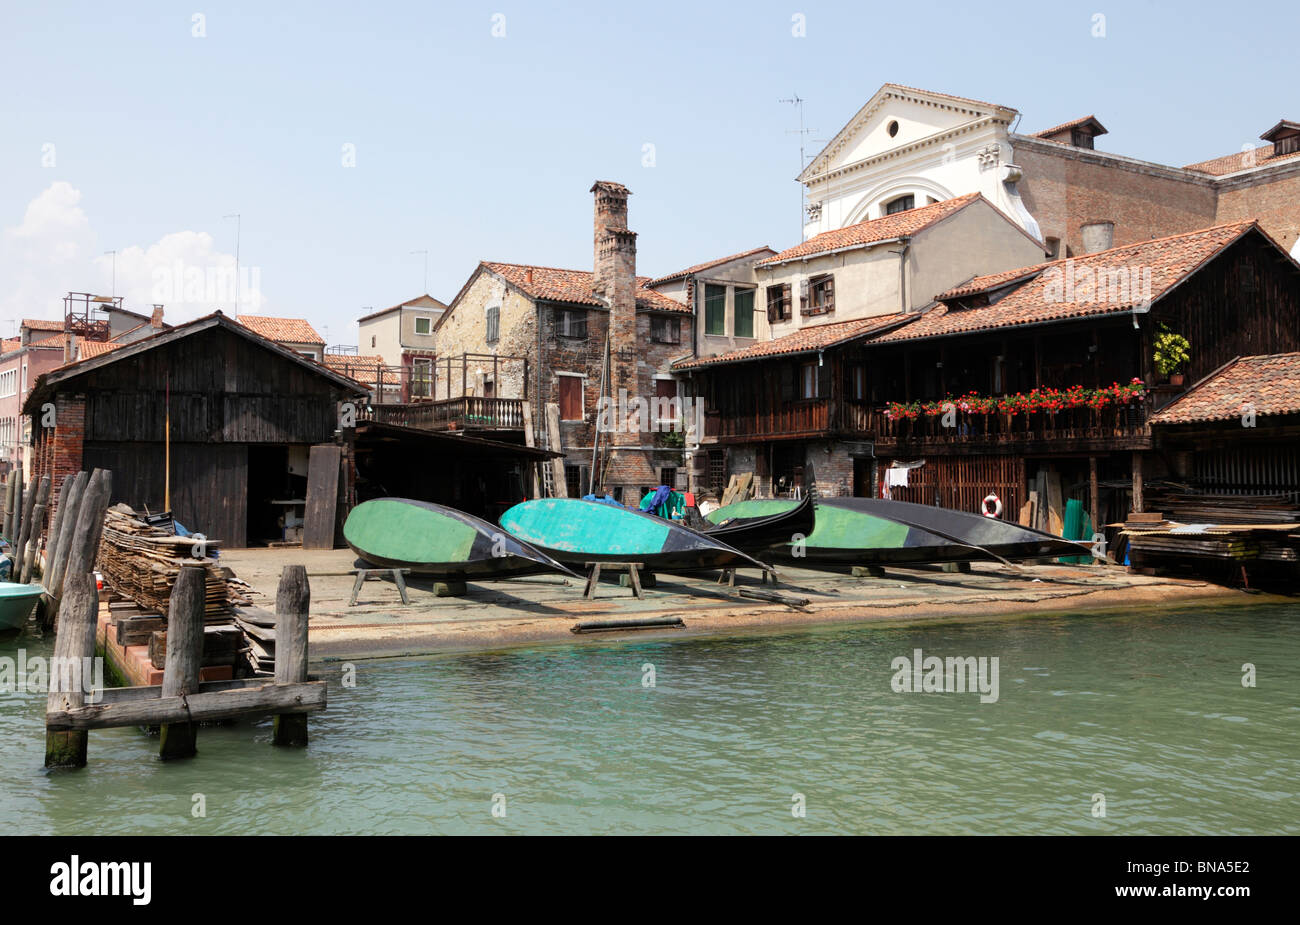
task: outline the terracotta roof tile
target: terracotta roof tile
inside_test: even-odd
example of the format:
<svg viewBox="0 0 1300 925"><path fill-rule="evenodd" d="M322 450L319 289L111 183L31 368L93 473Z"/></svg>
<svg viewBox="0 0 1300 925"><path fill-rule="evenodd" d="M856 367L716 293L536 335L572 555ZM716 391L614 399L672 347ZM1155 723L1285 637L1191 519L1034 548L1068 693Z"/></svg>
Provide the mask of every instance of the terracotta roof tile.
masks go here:
<svg viewBox="0 0 1300 925"><path fill-rule="evenodd" d="M893 313L888 315L807 326L783 337L757 343L743 349L711 357L701 357L673 363L673 370L685 370L814 351L828 348L855 338L907 323L918 316Z"/></svg>
<svg viewBox="0 0 1300 925"><path fill-rule="evenodd" d="M529 265L511 264L485 261L483 265L534 299L604 307L604 303L593 295L594 274L590 272ZM690 314L690 306L645 287L651 280L647 277L637 277L636 305L638 309Z"/></svg>
<svg viewBox="0 0 1300 925"><path fill-rule="evenodd" d="M1300 352L1280 354L1240 357L1206 377L1184 394L1152 417L1152 424L1180 424L1240 418L1249 409L1258 416L1300 413Z"/></svg>
<svg viewBox="0 0 1300 925"><path fill-rule="evenodd" d="M762 267L851 247L867 246L914 234L950 216L983 197L977 192L819 234L798 245L782 251L774 256L757 262L756 266Z"/></svg>
<svg viewBox="0 0 1300 925"><path fill-rule="evenodd" d="M936 297L942 302L903 330L888 332L872 340L877 343L941 336L1127 311L1146 298L1145 273L1150 270L1150 299L1152 303L1192 272L1257 225L1253 221L1229 224L973 279ZM988 292L1016 279L1024 279L1007 294L984 306L963 307L958 302L973 295ZM1143 276L1138 287L1110 283L1106 273L1123 270ZM1081 282L1090 276L1098 281L1094 288ZM1063 283L1072 273L1075 283L1068 288Z"/></svg>
<svg viewBox="0 0 1300 925"><path fill-rule="evenodd" d="M5 338L1 344L0 342L0 353L6 353L18 349L21 345L21 339L16 337L14 338Z"/></svg>
<svg viewBox="0 0 1300 925"><path fill-rule="evenodd" d="M100 355L122 347L122 343L109 341L107 342L82 340L78 345L79 355L79 359L84 359Z"/></svg>
<svg viewBox="0 0 1300 925"><path fill-rule="evenodd" d="M1300 158L1300 151L1277 156L1273 155L1274 145L1267 144L1248 151L1233 153L1197 163L1186 165L1183 169L1219 176L1253 168L1268 166L1290 160Z"/></svg>
<svg viewBox="0 0 1300 925"><path fill-rule="evenodd" d="M383 357L378 355L354 355L325 353L324 358L324 365L337 373L345 375L366 386L373 387L378 383L380 369L385 366ZM392 372L385 375L385 386L397 386L401 380L398 372Z"/></svg>
<svg viewBox="0 0 1300 925"><path fill-rule="evenodd" d="M30 319L22 319L22 327L26 328L33 331L43 331L62 332L64 329L64 322L60 320Z"/></svg>
<svg viewBox="0 0 1300 925"><path fill-rule="evenodd" d="M1068 129L1072 129L1090 122L1095 122L1100 131L1095 134L1108 134L1107 130L1101 124L1093 114L1066 122L1038 132L1033 133L1031 137L1040 138L1046 138L1046 136L1058 133Z"/></svg>
<svg viewBox="0 0 1300 925"><path fill-rule="evenodd" d="M772 248L765 245L739 253L701 263L667 275L650 280L647 285L652 286L690 276L703 271L764 252L775 254Z"/></svg>
<svg viewBox="0 0 1300 925"><path fill-rule="evenodd" d="M303 319L248 315L241 314L233 320L267 339L282 343L324 344L323 339L315 330L310 323Z"/></svg>

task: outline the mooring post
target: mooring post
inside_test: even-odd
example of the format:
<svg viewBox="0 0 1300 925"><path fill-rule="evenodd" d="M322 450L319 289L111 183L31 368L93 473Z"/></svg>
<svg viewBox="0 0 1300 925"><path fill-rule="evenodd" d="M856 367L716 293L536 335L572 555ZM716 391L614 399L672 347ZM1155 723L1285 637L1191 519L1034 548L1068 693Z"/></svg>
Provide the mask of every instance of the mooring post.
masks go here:
<svg viewBox="0 0 1300 925"><path fill-rule="evenodd" d="M57 544L49 564L49 574L44 577L43 584L46 590L46 612L45 623L48 627L53 624L62 590L69 555L79 518L79 513L87 492L90 474L81 470L74 478L66 500L66 509L59 512L60 523Z"/></svg>
<svg viewBox="0 0 1300 925"><path fill-rule="evenodd" d="M47 537L44 566L42 570L42 584L48 589L54 566L59 551L63 523L66 517L67 509L77 476L69 474L63 481L56 498L54 514Z"/></svg>
<svg viewBox="0 0 1300 925"><path fill-rule="evenodd" d="M6 541L13 543L14 539L12 534L14 491L16 487L16 472L12 471L6 475L4 493L3 528L3 535Z"/></svg>
<svg viewBox="0 0 1300 925"><path fill-rule="evenodd" d="M98 595L93 574L82 572L68 577L64 590L63 618L55 641L54 657L49 671L50 689L47 701L47 714L84 706L86 690L94 674L88 670L94 657L98 609ZM51 730L47 729L45 767L50 768L84 767L87 759L87 730Z"/></svg>
<svg viewBox="0 0 1300 925"><path fill-rule="evenodd" d="M28 538L31 531L31 523L33 519L33 509L38 493L34 484L28 483L25 489L21 514L22 520L17 529L18 538L13 550L14 560L11 580L16 582L21 580L20 575L24 560L24 554Z"/></svg>
<svg viewBox="0 0 1300 925"><path fill-rule="evenodd" d="M25 584L30 583L34 571L36 555L42 533L42 526L50 492L51 478L47 475L42 477L35 496L35 504L33 508L32 524L20 563L22 567L20 582Z"/></svg>
<svg viewBox="0 0 1300 925"><path fill-rule="evenodd" d="M284 567L278 588L276 604L275 680L277 684L299 683L307 681L308 659L308 629L310 589L305 565L290 565ZM308 739L308 715L304 713L276 714L273 723L273 744L280 746L306 746Z"/></svg>
<svg viewBox="0 0 1300 925"><path fill-rule="evenodd" d="M204 607L206 587L206 569L198 566L183 566L179 571L169 599L164 675L161 687L161 698L182 697L198 693L204 634ZM197 724L192 722L164 723L160 725L160 758L166 760L193 756L196 752Z"/></svg>

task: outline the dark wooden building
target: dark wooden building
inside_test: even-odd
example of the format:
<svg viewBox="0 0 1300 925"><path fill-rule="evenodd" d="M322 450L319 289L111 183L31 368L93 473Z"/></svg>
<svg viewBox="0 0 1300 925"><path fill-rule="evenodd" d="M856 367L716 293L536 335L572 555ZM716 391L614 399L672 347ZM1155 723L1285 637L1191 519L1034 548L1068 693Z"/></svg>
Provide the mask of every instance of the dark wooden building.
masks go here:
<svg viewBox="0 0 1300 925"><path fill-rule="evenodd" d="M259 335L218 312L138 342L51 371L38 379L23 409L33 420L36 473L50 474L56 487L68 473L100 467L113 470L113 501L152 511L166 510L167 461L170 456L170 506L176 521L234 549L284 537L284 516L306 497L309 452L312 445L337 445L346 466L349 456L340 405L363 400L366 390L358 383Z"/></svg>
<svg viewBox="0 0 1300 925"><path fill-rule="evenodd" d="M1254 222L1241 222L978 278L939 295L930 309L867 321L820 324L745 351L676 365L708 407L705 446L713 472L754 470L760 491L773 494L814 474L822 494L874 495L883 469L894 461L926 461L910 473L909 486L893 497L973 511L994 490L1014 518L1040 469L1058 474L1066 496L1081 499L1096 521L1105 522L1141 505L1141 479L1175 473L1153 435L1151 416L1187 390L1158 373L1153 362L1154 339L1167 330L1191 342L1185 380L1193 383L1236 358L1300 350L1300 266ZM1038 390L1099 390L1140 381L1141 397L1117 403L1072 402L1010 413L1003 408ZM955 414L943 415L935 407L952 400Z"/></svg>

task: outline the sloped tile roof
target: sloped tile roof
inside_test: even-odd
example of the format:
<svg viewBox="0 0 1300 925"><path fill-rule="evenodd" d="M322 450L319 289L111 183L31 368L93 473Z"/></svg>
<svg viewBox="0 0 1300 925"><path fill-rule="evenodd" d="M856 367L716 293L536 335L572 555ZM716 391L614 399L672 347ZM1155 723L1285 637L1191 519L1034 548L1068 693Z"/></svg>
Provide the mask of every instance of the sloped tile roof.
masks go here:
<svg viewBox="0 0 1300 925"><path fill-rule="evenodd" d="M819 234L802 243L756 263L760 267L777 264L790 260L811 257L824 253L851 247L866 246L912 235L952 215L983 197L978 193L971 193L951 199Z"/></svg>
<svg viewBox="0 0 1300 925"><path fill-rule="evenodd" d="M268 339L281 343L324 344L323 339L305 319L249 315L240 314L233 320L252 331Z"/></svg>
<svg viewBox="0 0 1300 925"><path fill-rule="evenodd" d="M1282 155L1274 155L1274 144L1267 144L1246 152L1239 152L1188 165L1184 169L1217 176L1221 176L1243 170L1271 165L1300 158L1300 151Z"/></svg>
<svg viewBox="0 0 1300 925"><path fill-rule="evenodd" d="M943 336L1126 311L1145 299L1145 273L1150 270L1150 298L1153 303L1195 270L1258 225L1254 221L1229 224L977 278L937 296L941 304L921 315L917 321L901 330L889 332L873 339L877 343ZM1024 279L1003 297L986 306L960 307L959 299L991 290L1018 279ZM1140 274L1139 286L1110 285L1106 273L1121 271ZM1090 276L1098 281L1095 287L1084 286L1079 280ZM1063 281L1072 273L1075 283L1067 290Z"/></svg>
<svg viewBox="0 0 1300 925"><path fill-rule="evenodd" d="M604 307L604 303L593 295L594 273L590 272L529 265L512 264L486 261L482 265L534 299ZM647 277L637 277L636 305L638 309L690 314L692 310L689 306L646 287L651 280Z"/></svg>
<svg viewBox="0 0 1300 925"><path fill-rule="evenodd" d="M60 320L30 319L22 319L22 326L32 331L39 331L62 332L64 329L64 322Z"/></svg>
<svg viewBox="0 0 1300 925"><path fill-rule="evenodd" d="M97 341L88 341L82 340L78 346L80 360L100 355L122 347L122 343L110 341L105 342Z"/></svg>
<svg viewBox="0 0 1300 925"><path fill-rule="evenodd" d="M425 293L404 302L386 308L371 312L359 318L357 322L364 322L381 316L405 307L410 307L431 312L445 312L448 306L429 294ZM430 305L417 305L413 304L423 299L429 300L436 304Z"/></svg>
<svg viewBox="0 0 1300 925"><path fill-rule="evenodd" d="M0 353L6 353L18 349L21 345L21 338L5 338L0 345Z"/></svg>
<svg viewBox="0 0 1300 925"><path fill-rule="evenodd" d="M378 371L385 366L383 357L378 355L354 355L325 353L323 364L335 372L349 377L367 386L376 386L379 380ZM391 385L395 387L400 383L400 375L394 371L385 374L385 387Z"/></svg>
<svg viewBox="0 0 1300 925"><path fill-rule="evenodd" d="M1035 133L1030 137L1042 138L1092 122L1101 130L1095 134L1108 134L1107 130L1101 124L1093 114L1072 120Z"/></svg>
<svg viewBox="0 0 1300 925"><path fill-rule="evenodd" d="M850 340L914 320L918 316L911 314L892 313L888 315L807 326L782 337L757 343L739 350L711 357L702 357L680 361L673 364L673 370L685 370L814 351L828 348Z"/></svg>
<svg viewBox="0 0 1300 925"><path fill-rule="evenodd" d="M682 270L650 280L646 285L653 286L687 277L703 271L764 252L776 254L771 247L764 245L746 251L694 265Z"/></svg>
<svg viewBox="0 0 1300 925"><path fill-rule="evenodd" d="M1208 376L1151 418L1153 424L1177 424L1236 419L1251 409L1258 416L1300 413L1300 352L1239 357Z"/></svg>

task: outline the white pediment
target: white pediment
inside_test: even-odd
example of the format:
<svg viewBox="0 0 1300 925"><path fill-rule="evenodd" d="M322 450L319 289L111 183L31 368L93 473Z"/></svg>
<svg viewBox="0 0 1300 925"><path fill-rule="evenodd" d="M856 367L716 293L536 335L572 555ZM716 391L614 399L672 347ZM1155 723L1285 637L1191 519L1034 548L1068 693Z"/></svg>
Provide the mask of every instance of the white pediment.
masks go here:
<svg viewBox="0 0 1300 925"><path fill-rule="evenodd" d="M906 149L929 140L939 143L943 137L965 125L990 119L1009 120L1015 116L1015 110L993 104L886 84L868 102L811 162L799 179L806 181L852 164L896 150Z"/></svg>

